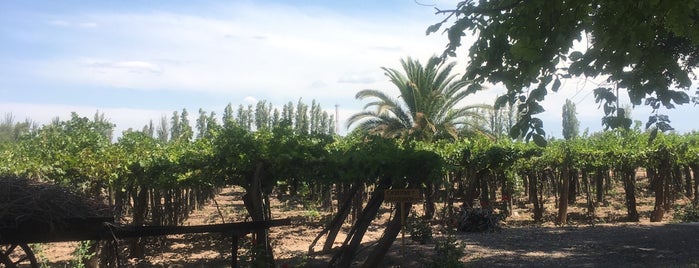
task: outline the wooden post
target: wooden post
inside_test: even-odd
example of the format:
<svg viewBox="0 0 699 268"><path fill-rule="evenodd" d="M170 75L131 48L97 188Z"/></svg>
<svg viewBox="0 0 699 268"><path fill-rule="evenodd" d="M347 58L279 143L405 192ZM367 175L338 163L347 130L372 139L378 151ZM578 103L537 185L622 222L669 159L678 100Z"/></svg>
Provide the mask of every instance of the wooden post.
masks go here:
<svg viewBox="0 0 699 268"><path fill-rule="evenodd" d="M385 191L384 201L389 202L394 202L399 203L400 207L402 245L401 248L401 252L402 258L405 258L405 216L404 211L405 203L418 202L423 199L419 189L390 189Z"/></svg>
<svg viewBox="0 0 699 268"><path fill-rule="evenodd" d="M237 268L238 266L237 260L238 260L237 256L238 248L239 237L240 235L238 231L233 231L232 233L231 231L232 249L231 254L232 252L231 261L231 267L233 268Z"/></svg>
<svg viewBox="0 0 699 268"><path fill-rule="evenodd" d="M400 202L401 209L400 213L401 221L401 233L402 237L401 239L402 241L401 254L402 259L405 259L405 221L404 212L405 202Z"/></svg>

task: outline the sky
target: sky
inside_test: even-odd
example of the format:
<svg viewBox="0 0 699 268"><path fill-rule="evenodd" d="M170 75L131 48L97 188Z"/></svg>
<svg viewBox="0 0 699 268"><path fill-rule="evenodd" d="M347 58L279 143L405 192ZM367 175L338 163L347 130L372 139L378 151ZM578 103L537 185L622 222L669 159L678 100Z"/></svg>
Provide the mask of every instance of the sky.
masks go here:
<svg viewBox="0 0 699 268"><path fill-rule="evenodd" d="M60 1L2 0L0 6L0 115L12 114L17 122L29 119L44 125L56 117L67 121L72 111L90 118L98 111L116 125L115 136L129 128L140 129L151 120L157 124L162 116L170 117L173 111L187 109L193 122L199 109L221 115L226 105L252 104L264 99L279 107L288 102L317 100L330 115L338 107L340 134L347 133L346 118L361 110L365 103L353 97L362 89L380 89L397 97L397 92L380 67L400 69L400 60L409 57L426 62L430 56L441 54L448 40L444 34L424 35L427 27L440 21L444 16L435 14L435 8L446 9L455 7L456 1L439 0L275 1L166 1L162 0L140 1L123 0L85 1L72 0ZM561 108L567 97L576 103L581 130L600 131L603 113L594 102L592 91L600 81L574 79L565 81L559 93L550 93L543 104L547 111L540 115L549 136L561 138ZM687 132L699 126L693 117L697 107L686 105L667 112L677 132ZM491 103L504 90L498 85L486 85L487 90L467 97L467 104ZM467 60L467 42L458 53L456 72L463 73ZM632 112L633 119L646 121L651 109L641 107ZM629 102L622 97L622 105Z"/></svg>

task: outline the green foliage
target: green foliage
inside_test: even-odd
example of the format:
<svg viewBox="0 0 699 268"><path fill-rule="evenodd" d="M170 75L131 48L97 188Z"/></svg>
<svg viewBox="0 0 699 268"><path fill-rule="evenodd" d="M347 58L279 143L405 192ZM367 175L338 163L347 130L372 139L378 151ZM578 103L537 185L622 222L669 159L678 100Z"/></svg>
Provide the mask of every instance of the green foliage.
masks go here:
<svg viewBox="0 0 699 268"><path fill-rule="evenodd" d="M78 268L82 268L87 267L86 263L90 258L94 257L96 253L92 250L91 250L95 242L93 241L80 241L72 254L73 258L70 263L71 267Z"/></svg>
<svg viewBox="0 0 699 268"><path fill-rule="evenodd" d="M264 258L258 257L264 253L265 246L261 243L257 243L256 239L246 236L243 237L241 242L242 244L240 248L242 252L240 253L239 258L239 265L242 267L253 267L258 268L267 267L266 263Z"/></svg>
<svg viewBox="0 0 699 268"><path fill-rule="evenodd" d="M579 132L579 122L576 115L576 108L575 103L566 98L566 102L563 107L562 116L562 132L564 139L569 140L577 137Z"/></svg>
<svg viewBox="0 0 699 268"><path fill-rule="evenodd" d="M36 258L40 268L48 268L50 267L48 263L49 261L45 253L44 244L40 244L36 243L38 244L29 244L29 246Z"/></svg>
<svg viewBox="0 0 699 268"><path fill-rule="evenodd" d="M464 256L465 252L465 245L459 243L455 237L451 234L448 234L443 241L441 240L435 243L435 253L429 266L433 268L459 268L464 266L460 259Z"/></svg>
<svg viewBox="0 0 699 268"><path fill-rule="evenodd" d="M470 34L476 37L468 52L469 63L464 78L477 83L502 83L509 91L497 102L508 102L513 105L517 99L523 103L518 106L521 117L510 133L513 138L523 134L532 134L531 138L544 136L543 125L535 124L536 115L544 110L537 103L544 99L548 91L557 91L561 84L560 80L576 76L594 77L607 76L607 81L627 91L633 105L647 104L657 111L662 106L672 108L677 104L686 104L691 100L686 92L692 84L690 74L699 64L699 26L699 21L694 19L699 13L699 5L692 1L623 0L619 1L562 1L468 0L459 3L454 10L438 11L449 15L444 20L428 28L427 33L436 32L453 17L453 23L445 29L449 40L443 56L456 56L456 49L462 45L462 38ZM608 88L601 88L595 92L599 101L604 103L606 123L612 128L626 125L619 113L613 116L617 95ZM585 51L570 51L578 43L586 44ZM624 29L617 32L609 29ZM659 128L666 127L658 123Z"/></svg>
<svg viewBox="0 0 699 268"><path fill-rule="evenodd" d="M673 220L679 222L699 222L699 207L693 204L689 203L683 206L677 204L673 216Z"/></svg>
<svg viewBox="0 0 699 268"><path fill-rule="evenodd" d="M412 240L421 244L425 244L433 240L433 236L432 229L430 225L429 220L427 220L422 217L417 216L415 211L412 211L410 215L407 219L405 228L410 235Z"/></svg>
<svg viewBox="0 0 699 268"><path fill-rule="evenodd" d="M378 90L372 89L363 90L357 93L356 98L361 100L368 99L376 99L367 104L364 111L355 114L348 119L348 125L356 125L358 129L364 132L393 138L398 137L417 140L430 141L445 138L456 139L459 135L460 130L476 130L472 119L482 117L477 109L489 109L487 105L475 105L459 107L459 103L469 95L479 90L480 86L464 80L458 80L455 75L450 74L456 63L441 65L441 59L432 56L424 67L419 61L410 58L401 61L404 73L394 69L383 68L387 76L400 92L399 99L395 99Z"/></svg>

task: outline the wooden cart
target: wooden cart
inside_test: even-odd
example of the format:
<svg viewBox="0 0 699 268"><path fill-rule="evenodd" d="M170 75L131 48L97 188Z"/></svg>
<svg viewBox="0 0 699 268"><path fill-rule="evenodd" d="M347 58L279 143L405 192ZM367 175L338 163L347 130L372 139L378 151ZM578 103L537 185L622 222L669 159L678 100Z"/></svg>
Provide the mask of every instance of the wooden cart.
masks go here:
<svg viewBox="0 0 699 268"><path fill-rule="evenodd" d="M19 267L27 267L38 268L39 265L36 258L28 244L33 243L65 242L72 241L97 240L109 240L140 237L198 233L222 233L229 234L232 238L232 248L231 267L237 267L238 238L255 230L292 224L290 219L285 219L205 225L187 226L135 226L115 224L113 218L102 217L86 218L66 219L57 224L34 222L28 222L15 226L0 226L0 245L4 245L0 250L0 267L14 268Z"/></svg>

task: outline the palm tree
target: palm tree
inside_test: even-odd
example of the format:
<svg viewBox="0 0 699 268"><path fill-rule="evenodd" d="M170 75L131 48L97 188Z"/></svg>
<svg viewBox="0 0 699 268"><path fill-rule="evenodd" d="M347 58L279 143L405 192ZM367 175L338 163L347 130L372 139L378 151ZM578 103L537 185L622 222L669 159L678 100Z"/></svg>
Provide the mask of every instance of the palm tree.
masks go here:
<svg viewBox="0 0 699 268"><path fill-rule="evenodd" d="M472 105L457 107L464 98L475 91L478 87L470 87L469 81L457 79L455 75L449 75L456 63L442 66L440 58L432 57L424 67L417 61L410 58L401 61L405 75L397 70L383 67L385 73L400 92L399 99L393 99L381 91L373 89L362 90L356 94L356 99L376 98L364 106L364 111L355 114L348 119L348 127L356 124L358 130L393 138L404 138L428 141L436 139L450 137L456 139L462 129L479 129L475 119L484 119L480 110L491 107L487 105Z"/></svg>

